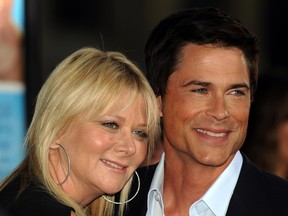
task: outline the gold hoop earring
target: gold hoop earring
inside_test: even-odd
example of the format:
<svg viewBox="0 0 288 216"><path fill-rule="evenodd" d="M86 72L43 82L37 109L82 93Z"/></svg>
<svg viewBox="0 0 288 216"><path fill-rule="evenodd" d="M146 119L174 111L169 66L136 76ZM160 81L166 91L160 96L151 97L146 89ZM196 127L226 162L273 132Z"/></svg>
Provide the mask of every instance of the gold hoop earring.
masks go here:
<svg viewBox="0 0 288 216"><path fill-rule="evenodd" d="M69 175L70 175L70 160L67 150L64 148L65 147L58 143L55 144L59 146L64 150L64 152L67 158L68 165L67 174L62 182L58 183L59 186L60 184L60 186L64 184L67 180Z"/></svg>
<svg viewBox="0 0 288 216"><path fill-rule="evenodd" d="M111 203L119 205L124 204L125 204L131 201L135 198L138 193L140 189L140 178L136 170L135 173L137 177L138 183L138 187L136 193L129 199L125 201L119 202L108 199L105 195L102 195L103 198L107 201Z"/></svg>

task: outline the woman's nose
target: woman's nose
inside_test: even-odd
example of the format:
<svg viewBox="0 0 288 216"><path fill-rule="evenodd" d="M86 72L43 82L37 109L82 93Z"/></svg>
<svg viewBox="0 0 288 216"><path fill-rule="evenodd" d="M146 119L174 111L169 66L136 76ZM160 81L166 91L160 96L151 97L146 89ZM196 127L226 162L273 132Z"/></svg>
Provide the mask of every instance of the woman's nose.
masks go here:
<svg viewBox="0 0 288 216"><path fill-rule="evenodd" d="M135 141L133 137L133 134L129 131L121 131L121 134L120 132L119 137L117 143L115 147L115 151L120 154L127 155L127 156L135 154L136 150Z"/></svg>

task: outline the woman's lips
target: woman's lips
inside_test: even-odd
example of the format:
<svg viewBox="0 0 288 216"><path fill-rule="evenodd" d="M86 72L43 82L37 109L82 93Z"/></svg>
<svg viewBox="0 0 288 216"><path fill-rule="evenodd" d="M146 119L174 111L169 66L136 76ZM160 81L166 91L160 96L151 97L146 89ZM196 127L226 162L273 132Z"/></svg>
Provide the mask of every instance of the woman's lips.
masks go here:
<svg viewBox="0 0 288 216"><path fill-rule="evenodd" d="M107 165L113 168L123 170L127 168L129 166L121 165L119 164L114 162L103 159L101 159L102 162Z"/></svg>

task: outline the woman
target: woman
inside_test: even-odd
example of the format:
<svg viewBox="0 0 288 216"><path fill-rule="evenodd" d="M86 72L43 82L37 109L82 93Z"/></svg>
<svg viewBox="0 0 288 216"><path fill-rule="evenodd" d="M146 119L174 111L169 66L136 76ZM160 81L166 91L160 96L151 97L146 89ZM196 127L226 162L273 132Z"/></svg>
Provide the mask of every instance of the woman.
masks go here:
<svg viewBox="0 0 288 216"><path fill-rule="evenodd" d="M42 88L38 96L34 115L26 136L27 155L18 168L3 181L0 187L0 207L14 215L70 215L90 215L92 202L94 215L112 215L114 195L123 188L119 203L124 203L128 198L131 177L136 169L144 160L148 151L148 159L152 153L155 141L159 135L159 116L156 100L153 92L141 71L123 55L117 52L103 52L93 48L84 48L77 51L60 63L50 76ZM123 210L121 206L119 216Z"/></svg>

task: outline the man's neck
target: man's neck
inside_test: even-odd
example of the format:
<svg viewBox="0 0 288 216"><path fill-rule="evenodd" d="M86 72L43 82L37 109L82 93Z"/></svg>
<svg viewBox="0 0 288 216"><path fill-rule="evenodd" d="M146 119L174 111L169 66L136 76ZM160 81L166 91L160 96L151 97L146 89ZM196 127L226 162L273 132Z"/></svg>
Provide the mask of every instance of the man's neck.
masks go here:
<svg viewBox="0 0 288 216"><path fill-rule="evenodd" d="M209 166L205 166L198 163L183 153L172 151L166 151L165 155L164 176L163 197L165 209L165 216L174 215L188 215L189 209L191 205L202 197L218 177L225 169L228 166L215 167Z"/></svg>

